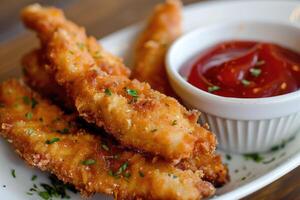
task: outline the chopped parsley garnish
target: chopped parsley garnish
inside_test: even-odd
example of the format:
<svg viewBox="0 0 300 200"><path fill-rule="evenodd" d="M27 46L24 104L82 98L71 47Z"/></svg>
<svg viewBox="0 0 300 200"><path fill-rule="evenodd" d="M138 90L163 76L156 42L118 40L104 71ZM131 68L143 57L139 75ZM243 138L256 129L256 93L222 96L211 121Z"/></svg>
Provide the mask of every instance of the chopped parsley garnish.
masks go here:
<svg viewBox="0 0 300 200"><path fill-rule="evenodd" d="M116 178L120 178L120 175L122 175L126 178L128 178L132 175L128 172L126 172L127 168L128 168L129 162L127 161L125 162L119 167L118 171L114 172L111 170L110 169L108 173L111 177L112 176Z"/></svg>
<svg viewBox="0 0 300 200"><path fill-rule="evenodd" d="M24 96L23 98L23 102L27 105L30 105L31 103L31 101L29 97L28 96Z"/></svg>
<svg viewBox="0 0 300 200"><path fill-rule="evenodd" d="M27 128L25 131L26 134L31 135L35 133L34 129L30 128Z"/></svg>
<svg viewBox="0 0 300 200"><path fill-rule="evenodd" d="M138 97L138 92L136 90L130 89L126 89L127 94L128 94L133 97L137 97L136 98Z"/></svg>
<svg viewBox="0 0 300 200"><path fill-rule="evenodd" d="M52 144L57 142L60 141L60 138L53 138L50 140L48 140L44 143L48 144Z"/></svg>
<svg viewBox="0 0 300 200"><path fill-rule="evenodd" d="M102 144L102 148L107 151L109 151L109 148L106 144Z"/></svg>
<svg viewBox="0 0 300 200"><path fill-rule="evenodd" d="M252 76L257 77L261 74L262 70L257 68L251 68L250 71L251 75L254 75Z"/></svg>
<svg viewBox="0 0 300 200"><path fill-rule="evenodd" d="M118 174L120 174L124 172L128 167L129 164L127 160L126 162L121 165L118 171Z"/></svg>
<svg viewBox="0 0 300 200"><path fill-rule="evenodd" d="M35 181L37 179L37 175L33 175L31 179L33 181Z"/></svg>
<svg viewBox="0 0 300 200"><path fill-rule="evenodd" d="M227 160L231 160L232 159L231 155L227 154L226 153L226 158Z"/></svg>
<svg viewBox="0 0 300 200"><path fill-rule="evenodd" d="M32 196L33 194L34 193L26 192L26 194Z"/></svg>
<svg viewBox="0 0 300 200"><path fill-rule="evenodd" d="M243 155L246 160L252 160L258 163L262 161L263 161L264 158L260 155L256 153L251 153L253 154L245 154Z"/></svg>
<svg viewBox="0 0 300 200"><path fill-rule="evenodd" d="M292 137L286 140L283 140L281 144L273 146L270 150L271 152L275 152L280 150L284 148L286 145L287 144L293 140L294 140L295 136Z"/></svg>
<svg viewBox="0 0 300 200"><path fill-rule="evenodd" d="M242 177L241 179L243 182L246 178L247 177Z"/></svg>
<svg viewBox="0 0 300 200"><path fill-rule="evenodd" d="M245 79L244 79L240 81L242 82L241 83L245 86L246 86L250 85L250 81L249 81Z"/></svg>
<svg viewBox="0 0 300 200"><path fill-rule="evenodd" d="M33 114L32 112L31 112L29 112L25 114L25 117L30 120L31 118L32 120Z"/></svg>
<svg viewBox="0 0 300 200"><path fill-rule="evenodd" d="M32 98L31 101L31 105L34 110L35 106L39 103L35 100L37 99Z"/></svg>
<svg viewBox="0 0 300 200"><path fill-rule="evenodd" d="M141 171L139 171L139 175L140 177L144 177L145 176L143 172Z"/></svg>
<svg viewBox="0 0 300 200"><path fill-rule="evenodd" d="M92 159L88 159L83 161L82 160L81 164L84 165L88 166L93 165L97 162L96 161Z"/></svg>
<svg viewBox="0 0 300 200"><path fill-rule="evenodd" d="M50 194L46 191L42 191L44 192L39 192L38 194L41 198L45 200L49 200L50 198Z"/></svg>
<svg viewBox="0 0 300 200"><path fill-rule="evenodd" d="M111 96L112 94L111 90L108 88L106 88L105 91L104 91L107 96Z"/></svg>
<svg viewBox="0 0 300 200"><path fill-rule="evenodd" d="M35 107L38 103L36 99L32 98L27 97L29 96L24 96L23 98L23 102L27 105L31 105L32 109L35 108Z"/></svg>
<svg viewBox="0 0 300 200"><path fill-rule="evenodd" d="M15 169L12 169L11 172L12 177L15 178L16 178L16 173Z"/></svg>
<svg viewBox="0 0 300 200"><path fill-rule="evenodd" d="M177 120L173 120L171 124L173 126L177 125Z"/></svg>
<svg viewBox="0 0 300 200"><path fill-rule="evenodd" d="M61 130L60 130L55 131L62 134L66 134L69 133L69 129L67 128L65 128Z"/></svg>
<svg viewBox="0 0 300 200"><path fill-rule="evenodd" d="M221 89L220 88L220 87L215 85L213 86L209 86L208 88L208 92L212 93L213 92Z"/></svg>
<svg viewBox="0 0 300 200"><path fill-rule="evenodd" d="M131 173L128 172L124 174L124 177L128 179L129 178L131 177Z"/></svg>

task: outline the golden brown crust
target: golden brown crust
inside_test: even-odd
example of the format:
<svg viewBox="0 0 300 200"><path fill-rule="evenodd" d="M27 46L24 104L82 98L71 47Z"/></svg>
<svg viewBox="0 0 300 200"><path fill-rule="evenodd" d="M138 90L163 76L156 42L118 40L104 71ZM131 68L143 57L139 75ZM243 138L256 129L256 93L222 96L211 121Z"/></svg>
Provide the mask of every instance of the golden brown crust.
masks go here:
<svg viewBox="0 0 300 200"><path fill-rule="evenodd" d="M194 171L202 170L204 174L203 179L208 181L212 183L216 186L221 186L225 184L229 180L227 167L224 164L223 166L221 158L219 155L211 154L205 154L205 152L194 152L192 157L181 161L178 165L179 168L184 169L190 169ZM48 74L45 70L42 63L38 63L36 62L38 54L33 52L25 56L23 60L26 60L25 65L26 72L24 76L26 77L26 82L30 84L30 87L32 87L45 97L45 93L47 93L46 96L51 99L58 94L64 94L63 90L59 88L55 80L49 79ZM149 110L152 105L147 103L142 103L137 105L141 111L143 107L148 107ZM58 99L61 103L58 105L66 105L68 99L64 99L65 96L61 95L62 99ZM203 132L207 132L208 139L212 134L204 129ZM53 85L57 85L54 89ZM46 76L43 75L46 73ZM41 64L40 66L37 64Z"/></svg>
<svg viewBox="0 0 300 200"><path fill-rule="evenodd" d="M1 130L0 134L10 142L14 147L19 155L30 165L45 171L49 171L65 182L71 183L86 196L99 192L114 195L116 199L180 199L194 200L203 198L211 195L214 191L213 186L209 183L201 180L201 172L193 172L190 170L181 170L164 161L157 159L153 160L136 153L121 148L110 139L97 135L92 134L87 130L78 128L72 116L67 116L63 114L61 110L31 91L18 81L14 80L4 82L0 86L0 100L1 104L0 113L0 122ZM90 165L84 164L88 159L94 162ZM55 142L52 141L56 138Z"/></svg>
<svg viewBox="0 0 300 200"><path fill-rule="evenodd" d="M132 81L123 76L113 76L106 73L97 67L96 61L87 49L77 44L83 44L86 40L86 36L84 30L68 22L61 16L62 19L57 19L57 15L51 17L52 9L34 6L30 6L23 11L23 19L26 25L37 31L47 52L48 58L51 63L51 71L55 74L57 82L65 87L74 100L79 114L87 120L105 128L108 132L112 134L124 145L162 156L167 159L174 160L178 160L190 157L193 153L197 141L201 141L201 145L197 145L205 151L214 152L216 142L214 136L207 140L202 138L201 127L196 123L197 114L188 111L175 100L151 89L147 84L141 83L135 80ZM139 97L135 98L132 91L136 92ZM106 65L106 57L103 57L103 64ZM109 89L112 93L108 95L105 91ZM42 25L47 23L47 27ZM45 22L38 22L41 20Z"/></svg>
<svg viewBox="0 0 300 200"><path fill-rule="evenodd" d="M182 27L181 26L181 5L180 1L172 0L159 5L155 8L145 28L138 39L135 51L135 55L134 66L133 70L132 77L142 81L148 82L152 88L161 92L167 95L176 96L169 84L166 73L165 66L165 56L168 48L175 39L180 36Z"/></svg>

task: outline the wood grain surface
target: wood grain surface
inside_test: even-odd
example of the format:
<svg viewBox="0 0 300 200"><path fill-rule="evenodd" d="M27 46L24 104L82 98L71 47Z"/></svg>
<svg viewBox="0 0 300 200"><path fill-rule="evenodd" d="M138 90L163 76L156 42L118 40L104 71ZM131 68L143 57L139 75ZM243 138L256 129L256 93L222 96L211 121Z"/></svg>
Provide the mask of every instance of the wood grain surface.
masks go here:
<svg viewBox="0 0 300 200"><path fill-rule="evenodd" d="M66 0L63 2L55 0L38 1L43 3L43 4L59 6L64 8L66 15L77 23L85 27L89 34L96 36L98 38L102 37L127 26L145 19L153 6L162 0ZM0 28L1 32L0 37L0 72L11 67L18 67L20 64L20 59L23 54L37 45L37 41L34 35L24 30L21 26L18 20L19 10L23 6L32 2L38 2L31 0L25 0L21 1L17 0L2 0L0 3ZM280 200L300 200L300 166L298 168L271 184L243 199L245 200ZM183 0L184 4L189 4L195 2L199 2L199 0Z"/></svg>

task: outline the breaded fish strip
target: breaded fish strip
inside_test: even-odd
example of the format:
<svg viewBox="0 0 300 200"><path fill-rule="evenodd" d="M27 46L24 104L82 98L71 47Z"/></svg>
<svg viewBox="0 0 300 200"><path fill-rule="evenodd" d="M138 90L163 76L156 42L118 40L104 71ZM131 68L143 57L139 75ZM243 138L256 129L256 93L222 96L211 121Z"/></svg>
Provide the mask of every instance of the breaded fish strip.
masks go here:
<svg viewBox="0 0 300 200"><path fill-rule="evenodd" d="M194 152L192 157L182 161L177 165L182 169L192 169L193 171L202 170L204 173L203 179L208 181L212 183L216 186L221 186L225 184L228 180L228 171L226 167L222 163L222 161L219 155L211 154L207 154L204 152ZM45 70L44 64L36 62L42 54L38 53L34 51L24 57L23 61L23 65L25 68L25 72L24 76L27 84L28 82L31 87L37 89L37 91L45 97L45 91L47 97L51 98L54 96L58 96L58 94L64 94L63 90L56 87L57 91L51 89L53 85L58 85L55 80L49 81L50 77L44 77L43 74L49 74ZM61 102L60 105L65 105L64 101L69 99L58 99L58 102ZM60 95L59 97L65 98L61 95ZM211 134L210 132L206 134Z"/></svg>
<svg viewBox="0 0 300 200"><path fill-rule="evenodd" d="M165 56L168 48L175 39L180 36L182 29L181 20L181 5L180 1L176 0L169 0L165 3L157 6L154 10L150 18L146 27L141 34L137 42L135 53L134 67L132 73L132 77L137 79L141 81L148 82L152 88L161 92L167 95L175 96L173 91L169 84L165 68Z"/></svg>
<svg viewBox="0 0 300 200"><path fill-rule="evenodd" d="M61 103L58 105L64 105L68 103L68 99L64 98L65 96L58 94L64 94L63 89L59 87L55 80L49 80L51 79L48 74L45 70L44 64L36 62L39 58L37 57L42 57L43 55L35 51L34 51L29 54L25 56L23 60L23 64L25 71L24 77L27 83L29 83L30 87L37 89L38 92L44 96L51 98L55 96L62 97L57 101ZM193 171L202 170L204 173L203 179L208 181L212 183L216 186L221 186L225 184L228 180L228 171L226 167L222 163L221 157L219 155L211 154L207 154L204 152L194 152L192 157L182 161L177 165L182 169L192 169ZM58 86L54 89L52 89L53 84ZM46 77L42 75L46 73ZM206 134L211 134L210 132Z"/></svg>
<svg viewBox="0 0 300 200"><path fill-rule="evenodd" d="M83 129L79 129L76 125L72 116L63 115L61 110L27 88L17 80L11 80L5 82L0 85L0 98L1 106L0 111L1 135L9 141L14 147L19 155L30 165L45 171L49 171L65 182L73 184L83 195L87 196L96 192L114 195L115 199L178 199L197 200L211 195L214 191L213 186L209 183L201 180L201 172L194 173L190 170L181 170L176 168L164 161L158 160L154 160L144 157L140 154L121 149L109 139L94 135Z"/></svg>
<svg viewBox="0 0 300 200"><path fill-rule="evenodd" d="M206 152L214 152L216 143L214 134L203 134L203 128L197 122L199 114L195 111L188 111L175 100L151 89L148 84L130 80L123 76L116 76L110 75L98 68L95 60L84 45L82 46L86 40L86 35L84 30L71 23L65 19L61 11L54 8L44 8L37 5L33 5L24 9L22 15L25 24L36 31L41 39L48 56L50 63L51 71L55 74L55 78L60 85L64 86L70 95L74 99L76 107L80 115L89 122L96 123L99 127L103 127L125 146L134 148L161 156L169 160L177 160L190 157L193 153L196 147L202 149ZM103 57L103 65L107 65L106 57Z"/></svg>
<svg viewBox="0 0 300 200"><path fill-rule="evenodd" d="M40 93L42 96L50 98L63 107L68 110L72 111L76 110L74 103L71 98L66 95L63 87L57 84L54 78L46 69L47 65L48 65L44 56L42 50L35 50L25 55L22 59L23 73L25 82L32 88L36 91Z"/></svg>
<svg viewBox="0 0 300 200"><path fill-rule="evenodd" d="M132 72L132 77L142 81L148 82L151 86L153 88L167 95L176 96L169 84L166 73L165 66L165 60L166 52L168 48L176 38L180 36L182 29L181 20L181 6L179 1L175 0L170 0L165 3L157 6L154 10L145 28L138 39L135 51L135 63ZM222 186L229 180L228 169L223 164L220 156L218 155L202 152L197 152L189 159L183 161L178 165L186 169L203 170L204 174L204 179L209 181L216 186Z"/></svg>

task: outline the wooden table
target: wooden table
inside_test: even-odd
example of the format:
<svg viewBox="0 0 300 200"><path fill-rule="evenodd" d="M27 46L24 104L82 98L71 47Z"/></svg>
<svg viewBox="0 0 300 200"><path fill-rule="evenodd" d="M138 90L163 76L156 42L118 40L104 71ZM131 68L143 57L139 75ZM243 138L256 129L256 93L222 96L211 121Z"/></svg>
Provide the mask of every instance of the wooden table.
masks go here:
<svg viewBox="0 0 300 200"><path fill-rule="evenodd" d="M54 0L43 0L51 5L57 5L64 8L67 16L79 24L83 25L87 29L88 33L97 37L100 38L128 25L138 22L145 18L155 4L162 1L156 0L73 0L67 0L62 4L61 2ZM6 40L0 44L0 68L3 69L11 67L15 67L20 65L20 59L23 54L37 45L37 41L34 35L24 31L19 24L12 24L17 22L18 9L22 6L32 2L32 0L25 0L21 1L15 0L6 0L0 2L0 29L2 30L9 26L10 32L5 34L0 40L1 41ZM300 167L299 167L270 185L247 197L243 200L257 199L261 200L266 199L270 199L275 200L279 199L290 200L300 200ZM184 4L189 4L198 1L196 0L183 0ZM7 20L12 20L9 24ZM11 39L4 38L3 37L8 37ZM6 20L3 20L5 16Z"/></svg>

